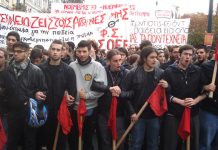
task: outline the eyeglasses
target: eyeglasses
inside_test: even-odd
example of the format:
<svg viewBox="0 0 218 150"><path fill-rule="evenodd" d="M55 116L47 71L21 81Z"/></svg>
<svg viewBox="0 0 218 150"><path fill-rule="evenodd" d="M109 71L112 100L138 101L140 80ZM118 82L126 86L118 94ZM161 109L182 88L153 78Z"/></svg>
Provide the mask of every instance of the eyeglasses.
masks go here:
<svg viewBox="0 0 218 150"><path fill-rule="evenodd" d="M13 50L14 53L20 53L27 52L25 50Z"/></svg>

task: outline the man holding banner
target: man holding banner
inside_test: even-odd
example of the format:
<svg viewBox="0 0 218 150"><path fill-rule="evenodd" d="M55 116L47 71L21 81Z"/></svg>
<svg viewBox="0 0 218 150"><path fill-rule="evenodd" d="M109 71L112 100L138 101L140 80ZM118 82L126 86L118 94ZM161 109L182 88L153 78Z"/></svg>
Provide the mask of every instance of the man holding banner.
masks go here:
<svg viewBox="0 0 218 150"><path fill-rule="evenodd" d="M137 114L141 108L148 99L158 84L165 88L168 87L167 81L161 80L160 81L163 70L159 69L160 68L155 68L157 59L157 52L155 48L149 46L142 49L140 56L140 60L138 68L133 69L128 73L124 83L123 90L126 91L134 91L134 97L129 97L127 101L126 100L127 105L127 109L131 117L130 117L132 122L136 122L132 129L131 133L130 144L129 150L141 150L142 146L144 142L144 136L146 136L146 140L145 144L147 150L158 150L159 138L159 132L160 126L159 117L157 117L149 105L147 107L143 112L141 116L138 118Z"/></svg>
<svg viewBox="0 0 218 150"><path fill-rule="evenodd" d="M180 57L179 62L171 65L165 70L164 75L164 79L169 83L170 91L170 96L168 100L168 111L163 121L163 126L164 124L163 131L164 135L163 136L163 150L176 150L178 144L181 140L178 135L177 132L182 116L185 107L191 107L191 114L186 122L191 122L191 135L190 134L191 140L191 150L199 150L199 114L198 116L199 110L198 103L206 97L206 94L201 94L202 88L203 90L203 85L206 85L205 78L199 67L195 66L191 64L194 50L194 47L190 45L184 45L179 48ZM187 146L190 147L190 145Z"/></svg>

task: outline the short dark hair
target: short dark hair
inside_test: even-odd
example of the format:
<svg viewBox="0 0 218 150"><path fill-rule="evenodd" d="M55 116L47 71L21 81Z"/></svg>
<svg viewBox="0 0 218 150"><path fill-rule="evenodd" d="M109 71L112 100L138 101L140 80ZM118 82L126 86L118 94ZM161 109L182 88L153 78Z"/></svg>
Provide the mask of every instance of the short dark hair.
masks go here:
<svg viewBox="0 0 218 150"><path fill-rule="evenodd" d="M152 46L152 45L151 41L147 40L143 40L143 42L142 40L139 46L140 50L144 49L143 48L143 47Z"/></svg>
<svg viewBox="0 0 218 150"><path fill-rule="evenodd" d="M54 39L56 40L53 40L49 48L50 49L53 43L54 44L58 44L62 45L63 48L63 42L60 40Z"/></svg>
<svg viewBox="0 0 218 150"><path fill-rule="evenodd" d="M31 61L38 58L42 58L43 55L41 49L35 48L33 48L30 54L30 57Z"/></svg>
<svg viewBox="0 0 218 150"><path fill-rule="evenodd" d="M148 47L143 48L140 53L140 59L138 65L141 66L144 64L144 59L148 57L150 54L154 52L157 53L157 49L151 46L146 46Z"/></svg>
<svg viewBox="0 0 218 150"><path fill-rule="evenodd" d="M114 50L109 50L107 53L107 60L111 60L113 56L117 55L121 55L121 53L116 49L112 49Z"/></svg>
<svg viewBox="0 0 218 150"><path fill-rule="evenodd" d="M24 42L18 41L20 42L17 42L13 45L12 50L13 50L17 47L18 47L26 51L29 51L29 47L30 48L28 44Z"/></svg>
<svg viewBox="0 0 218 150"><path fill-rule="evenodd" d="M9 36L14 36L18 42L19 40L20 42L20 37L19 33L15 31L12 31L8 33L6 37L7 40Z"/></svg>
<svg viewBox="0 0 218 150"><path fill-rule="evenodd" d="M191 45L187 45L189 44L185 45L184 45L179 48L179 53L181 54L183 51L188 50L192 50L194 54L194 47Z"/></svg>
<svg viewBox="0 0 218 150"><path fill-rule="evenodd" d="M69 46L69 51L74 51L75 47L75 46L74 42L67 42L67 43Z"/></svg>
<svg viewBox="0 0 218 150"><path fill-rule="evenodd" d="M196 48L195 46L196 50L203 49L207 54L208 52L208 50L206 46L202 44L199 44L201 45L197 45Z"/></svg>
<svg viewBox="0 0 218 150"><path fill-rule="evenodd" d="M128 52L126 48L122 47L118 47L117 50L120 51L120 52L125 54L127 58L128 56Z"/></svg>
<svg viewBox="0 0 218 150"><path fill-rule="evenodd" d="M36 45L32 48L35 48L39 49L43 52L45 50L43 46L41 45Z"/></svg>
<svg viewBox="0 0 218 150"><path fill-rule="evenodd" d="M78 43L77 48L86 47L88 47L89 52L91 49L91 45L89 41L85 40L82 40Z"/></svg>

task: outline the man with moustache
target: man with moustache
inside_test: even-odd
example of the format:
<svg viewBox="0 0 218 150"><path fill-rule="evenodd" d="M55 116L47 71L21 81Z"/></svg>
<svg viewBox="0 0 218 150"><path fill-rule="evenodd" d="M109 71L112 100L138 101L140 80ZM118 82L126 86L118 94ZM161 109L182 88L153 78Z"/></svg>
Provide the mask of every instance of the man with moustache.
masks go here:
<svg viewBox="0 0 218 150"><path fill-rule="evenodd" d="M194 47L190 45L183 45L179 49L180 58L178 62L171 65L165 70L163 77L168 83L170 88L169 94L168 105L168 111L163 121L163 126L164 124L163 131L163 150L176 150L177 147L181 140L178 135L177 132L178 127L185 107L191 107L191 146L190 150L199 150L199 108L198 103L206 97L206 95L201 93L203 87L206 83L205 77L201 71L199 67L191 64L194 50Z"/></svg>
<svg viewBox="0 0 218 150"><path fill-rule="evenodd" d="M76 89L76 78L74 70L68 66L68 65L61 61L63 45L62 41L58 40L54 40L51 44L48 51L49 53L49 58L46 63L42 64L40 67L45 75L46 82L48 87L47 100L48 114L48 118L44 128L42 128L42 132L40 132L45 134L46 140L47 150L51 150L54 142L56 129L58 124L57 115L62 99L66 90L67 92L68 90L69 98L67 101L69 108L70 109L76 95L77 90ZM60 132L56 149L61 150L65 149L66 141L66 137L61 130Z"/></svg>

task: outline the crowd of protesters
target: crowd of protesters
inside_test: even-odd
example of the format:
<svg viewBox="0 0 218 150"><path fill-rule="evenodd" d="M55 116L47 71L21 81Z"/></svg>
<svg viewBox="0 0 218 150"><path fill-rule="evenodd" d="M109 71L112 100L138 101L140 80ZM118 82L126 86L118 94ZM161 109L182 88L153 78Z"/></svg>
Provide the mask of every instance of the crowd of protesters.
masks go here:
<svg viewBox="0 0 218 150"><path fill-rule="evenodd" d="M82 144L82 150L113 150L113 138L111 130L108 127L108 123L112 100L115 96L117 100L116 117L116 123L117 141L121 138L130 123L135 123L130 132L119 146L118 150L183 150L186 143L179 135L177 131L185 109L190 107L190 150L218 150L218 100L218 89L216 86L218 82L218 77L213 84L212 79L215 62L214 55L214 50L203 45L193 47L192 45L170 46L163 49L157 49L153 47L151 42L146 40L141 42L140 45L130 45L126 48L122 47L116 47L112 50L99 49L97 42L93 40L82 40L76 45L72 42L63 42L59 40L54 40L47 51L42 45L36 45L31 49L28 44L21 41L20 36L17 32L11 31L6 37L7 48L0 48L0 116L7 139L4 150L16 150L20 148L27 150L55 149L60 150L77 150ZM161 117L156 115L149 104L139 117L137 114L158 85L165 89L167 101L168 109ZM39 127L30 126L27 121L29 108L29 98L35 99L38 103L46 106L48 114L45 124ZM67 135L62 130L58 130L59 123L57 118L64 95L67 95L66 102L68 110L73 124ZM82 138L79 139L80 136L78 120L78 111L81 99L85 99L86 112L82 122L83 126ZM213 91L213 97L209 99L208 94ZM94 135L97 140L97 145L93 143Z"/></svg>

